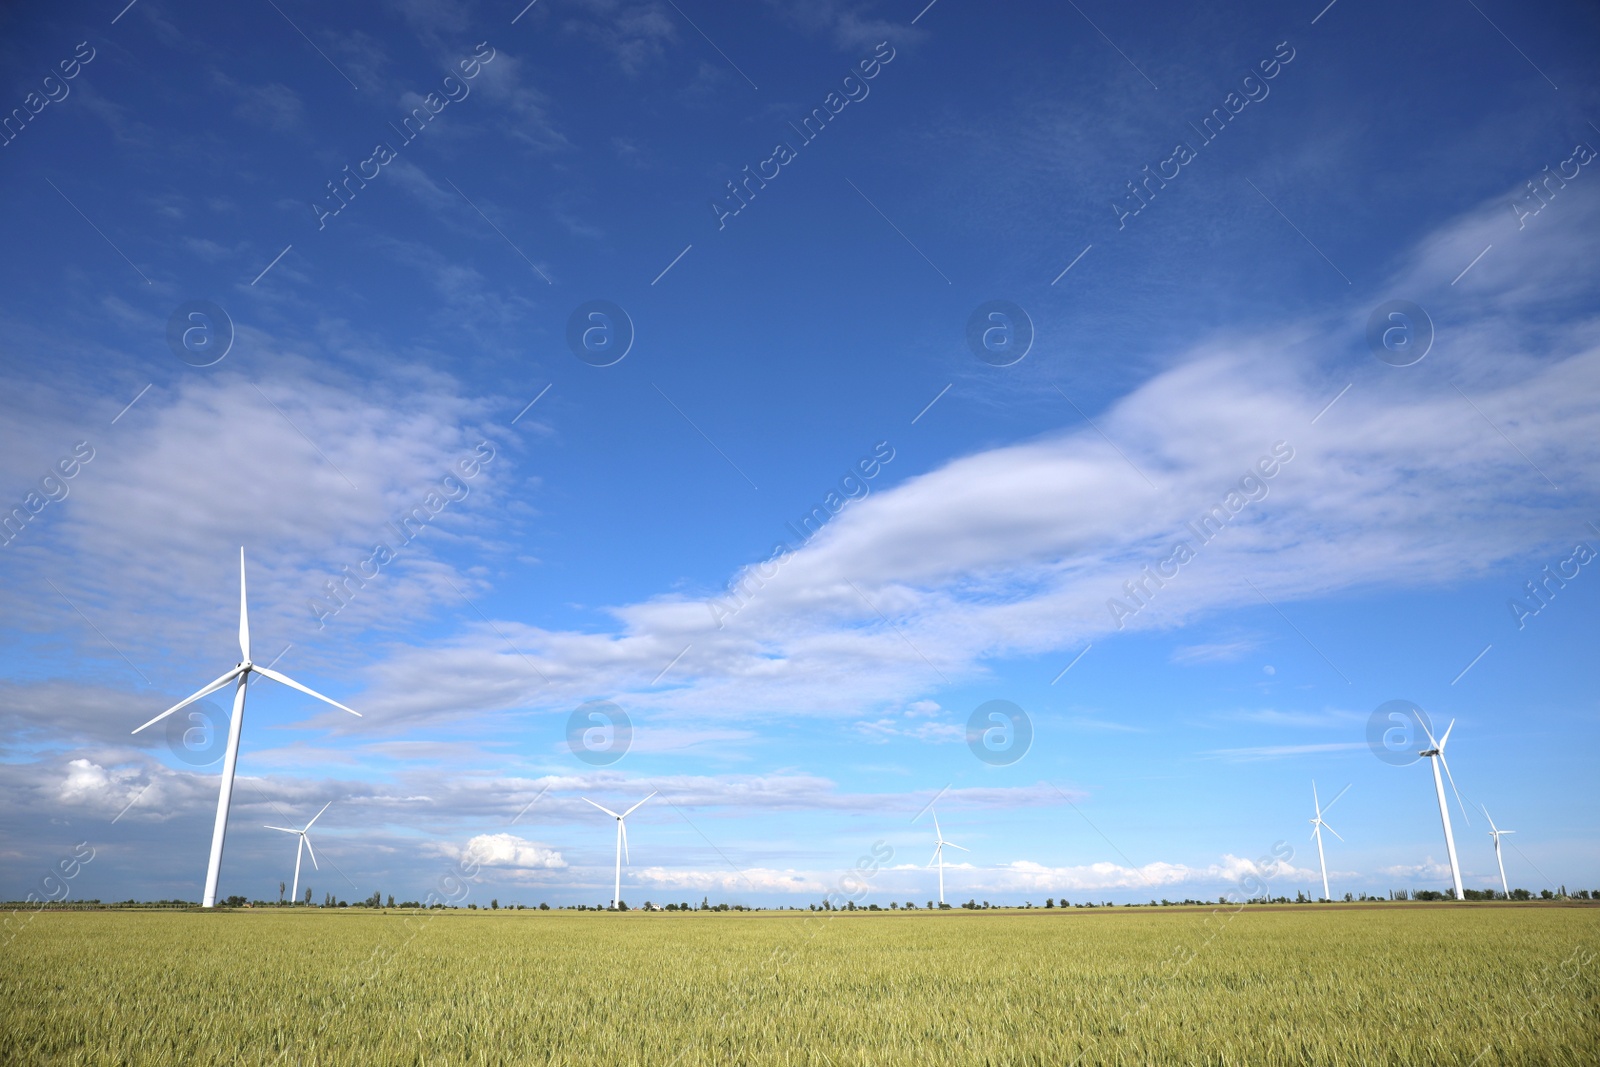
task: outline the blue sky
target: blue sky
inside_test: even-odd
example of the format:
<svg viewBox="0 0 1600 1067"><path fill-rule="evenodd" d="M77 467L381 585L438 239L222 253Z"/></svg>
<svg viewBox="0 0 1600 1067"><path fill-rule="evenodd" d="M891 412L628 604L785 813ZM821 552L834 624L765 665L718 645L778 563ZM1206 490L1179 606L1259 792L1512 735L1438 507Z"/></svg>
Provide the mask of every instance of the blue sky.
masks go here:
<svg viewBox="0 0 1600 1067"><path fill-rule="evenodd" d="M293 860L269 824L320 820L315 894L423 896L470 850L488 858L472 899L596 903L610 898L612 826L580 798L618 806L660 790L632 819L623 898L805 904L879 849L866 901L930 899L931 800L958 853L946 895L1008 902L1216 897L1253 872L1284 893L1314 888L1311 788L1337 794L1327 865L1335 893L1446 886L1444 845L1427 765L1385 763L1366 741L1379 705L1404 698L1455 729L1447 753L1473 820L1453 812L1466 885L1498 882L1480 804L1506 827L1513 885L1600 887L1594 783L1599 526L1595 240L1600 217L1594 11L1575 5L1317 3L1188 7L627 3L209 6L144 0L123 5L13 6L0 23L8 254L0 258L0 485L8 512L0 701L0 896L21 897L85 841L74 897L199 899L220 765L137 725L235 664L237 550L248 552L254 656L363 712L358 721L269 682L252 683L221 891L271 899ZM574 710L597 699L626 710L631 747L609 764L567 741ZM969 346L969 318L991 300L1022 309L1034 338L1018 362ZM992 699L1023 709L1032 745L982 759L967 742L969 715ZM627 354L570 347L569 321L596 300L621 310ZM1397 353L1367 341L1391 300L1415 306ZM388 524L420 507L429 521L403 546ZM330 602L325 585L365 566L370 577ZM1188 526L1216 506L1228 522L1208 540Z"/></svg>

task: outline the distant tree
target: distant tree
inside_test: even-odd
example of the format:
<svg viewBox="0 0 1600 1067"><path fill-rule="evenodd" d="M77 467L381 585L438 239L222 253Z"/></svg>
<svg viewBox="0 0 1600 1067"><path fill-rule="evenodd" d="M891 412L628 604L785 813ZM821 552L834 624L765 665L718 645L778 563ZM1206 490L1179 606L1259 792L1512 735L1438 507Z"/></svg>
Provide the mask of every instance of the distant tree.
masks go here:
<svg viewBox="0 0 1600 1067"><path fill-rule="evenodd" d="M395 907L395 900L393 894L389 894L387 898L387 906L391 908Z"/></svg>
<svg viewBox="0 0 1600 1067"><path fill-rule="evenodd" d="M305 892L304 902L307 907L311 906L312 900L312 889L308 886Z"/></svg>
<svg viewBox="0 0 1600 1067"><path fill-rule="evenodd" d="M382 896L380 891L374 891L365 901L361 902L367 907L376 909L380 907L382 903Z"/></svg>
<svg viewBox="0 0 1600 1067"><path fill-rule="evenodd" d="M491 903L491 910L498 910L498 902L497 898L492 898Z"/></svg>
<svg viewBox="0 0 1600 1067"><path fill-rule="evenodd" d="M231 895L226 898L224 902L227 906L234 907L239 907L244 905L247 901L246 897L239 895Z"/></svg>
<svg viewBox="0 0 1600 1067"><path fill-rule="evenodd" d="M539 910L544 911L550 910L548 903L541 902L539 905Z"/></svg>
<svg viewBox="0 0 1600 1067"><path fill-rule="evenodd" d="M927 902L926 907L930 910L934 910L934 905L931 900Z"/></svg>
<svg viewBox="0 0 1600 1067"><path fill-rule="evenodd" d="M1044 906L1047 909L1054 909L1054 898L1046 898Z"/></svg>
<svg viewBox="0 0 1600 1067"><path fill-rule="evenodd" d="M703 897L702 903L699 910L709 910L709 906L708 897Z"/></svg>
<svg viewBox="0 0 1600 1067"><path fill-rule="evenodd" d="M284 901L284 896L286 885L284 882L280 881L278 889L279 889L279 904L282 905Z"/></svg>

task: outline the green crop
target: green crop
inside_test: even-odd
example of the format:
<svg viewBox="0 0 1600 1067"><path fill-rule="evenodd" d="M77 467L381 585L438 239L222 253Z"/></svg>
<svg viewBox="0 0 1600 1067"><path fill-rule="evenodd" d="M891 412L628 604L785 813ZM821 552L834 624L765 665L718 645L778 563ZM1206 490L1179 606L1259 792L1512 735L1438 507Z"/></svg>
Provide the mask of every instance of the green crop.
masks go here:
<svg viewBox="0 0 1600 1067"><path fill-rule="evenodd" d="M1382 907L863 913L330 912L317 909L158 913L42 912L0 951L0 1064L499 1064L696 1065L1235 1064L1418 1065L1592 1064L1600 1041L1600 909L1573 907Z"/></svg>

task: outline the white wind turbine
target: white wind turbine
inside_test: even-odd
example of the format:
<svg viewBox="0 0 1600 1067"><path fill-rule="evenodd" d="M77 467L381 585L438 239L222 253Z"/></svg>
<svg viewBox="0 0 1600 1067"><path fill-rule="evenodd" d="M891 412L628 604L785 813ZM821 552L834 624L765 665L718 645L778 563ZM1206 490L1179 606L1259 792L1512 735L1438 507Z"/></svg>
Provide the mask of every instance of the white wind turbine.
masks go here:
<svg viewBox="0 0 1600 1067"><path fill-rule="evenodd" d="M267 828L299 835L299 842L297 846L297 855L291 897L291 904L298 902L298 882L301 866L301 857L303 852L309 851L315 869L319 869L308 835L309 829L326 810L331 804L330 800L306 825L304 829L296 829L274 826L265 826Z"/></svg>
<svg viewBox="0 0 1600 1067"><path fill-rule="evenodd" d="M236 667L184 700L131 732L136 734L190 704L222 688L230 681L237 680L227 748L225 754L202 906L210 909L215 905L216 893L241 734L247 684L251 673L258 673L359 717L359 713L267 667L255 664L250 660L245 578L244 548L240 549L241 586L239 637L242 660Z"/></svg>
<svg viewBox="0 0 1600 1067"><path fill-rule="evenodd" d="M1313 784L1315 818L1309 821L1313 824L1313 836L1317 843L1324 891L1323 900L1332 900L1329 888L1321 832L1324 828L1342 842L1342 837L1322 819L1323 814L1335 804L1351 786L1347 785L1329 804L1326 808L1321 807L1317 797L1315 782Z"/></svg>
<svg viewBox="0 0 1600 1067"><path fill-rule="evenodd" d="M939 902L941 906L945 904L944 895L944 869L942 852L943 848L948 847L964 851L970 851L963 847L947 841L942 837L942 833L937 820L936 811L933 815L936 831L936 848L929 865L930 867L937 861L939 882Z"/></svg>
<svg viewBox="0 0 1600 1067"><path fill-rule="evenodd" d="M1419 756L1430 757L1451 869L1455 898L1459 901L1465 899L1450 819L1439 766L1444 766L1444 774L1450 778L1450 783L1469 825L1470 821L1444 756L1444 749L1454 724L1452 719L1442 737L1435 740L1425 721L1423 727L1434 747L1419 752Z"/></svg>
<svg viewBox="0 0 1600 1067"><path fill-rule="evenodd" d="M1498 829L1493 822L1492 818L1484 806L1483 811L1491 826L1490 832L1494 844L1494 848L1505 897L1509 900L1509 889L1502 860L1500 836L1513 833L1516 831Z"/></svg>
<svg viewBox="0 0 1600 1067"><path fill-rule="evenodd" d="M652 792L620 815L613 811L586 798L581 798L617 821L617 845L613 905L613 910L620 905L620 868L627 849L627 838L624 820L658 792Z"/></svg>

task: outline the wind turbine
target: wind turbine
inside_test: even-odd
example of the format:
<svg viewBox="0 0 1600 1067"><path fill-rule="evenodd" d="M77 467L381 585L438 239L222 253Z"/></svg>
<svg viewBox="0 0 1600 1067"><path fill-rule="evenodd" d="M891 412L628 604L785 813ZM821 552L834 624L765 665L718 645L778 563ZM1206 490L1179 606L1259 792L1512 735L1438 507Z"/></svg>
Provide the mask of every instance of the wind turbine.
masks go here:
<svg viewBox="0 0 1600 1067"><path fill-rule="evenodd" d="M1452 719L1442 737L1436 740L1424 720L1423 725L1433 747L1418 754L1430 758L1451 869L1455 898L1459 901L1465 899L1450 819L1439 766L1444 765L1444 774L1450 778L1451 785L1469 825L1470 821L1444 756L1444 749L1454 724Z"/></svg>
<svg viewBox="0 0 1600 1067"><path fill-rule="evenodd" d="M613 904L614 909L620 905L620 868L627 849L627 838L624 820L658 792L653 792L620 815L613 811L586 798L581 799L614 818L617 822L617 846Z"/></svg>
<svg viewBox="0 0 1600 1067"><path fill-rule="evenodd" d="M1493 822L1492 818L1484 806L1483 811L1491 826L1490 833L1493 839L1494 848L1505 897L1509 900L1509 889L1504 870L1500 839L1502 835L1514 833L1515 831L1498 829Z"/></svg>
<svg viewBox="0 0 1600 1067"><path fill-rule="evenodd" d="M1321 832L1324 828L1342 842L1342 837L1322 819L1323 814L1337 802L1351 786L1347 784L1335 797L1326 808L1321 807L1318 800L1315 782L1313 784L1315 818L1309 821L1313 824L1313 836L1317 843L1324 891L1323 900L1332 900L1329 889Z"/></svg>
<svg viewBox="0 0 1600 1067"><path fill-rule="evenodd" d="M241 734L247 684L251 673L258 673L359 717L359 713L267 667L255 664L250 659L245 577L244 548L240 549L240 612L239 635L242 660L236 667L184 700L131 732L136 734L177 711L237 680L227 748L225 754L202 906L208 908L214 907Z"/></svg>
<svg viewBox="0 0 1600 1067"><path fill-rule="evenodd" d="M945 846L963 851L970 851L963 847L947 841L942 836L942 831L939 827L935 811L933 818L936 829L936 847L933 857L930 861L930 866L937 862L939 878L939 902L942 907L945 903L944 896L944 884L942 851Z"/></svg>
<svg viewBox="0 0 1600 1067"><path fill-rule="evenodd" d="M330 800L306 825L304 829L296 829L274 826L265 826L267 828L299 835L299 840L293 884L291 892L291 902L298 901L298 879L300 872L302 851L309 851L315 869L319 869L308 835L310 828L331 803Z"/></svg>

